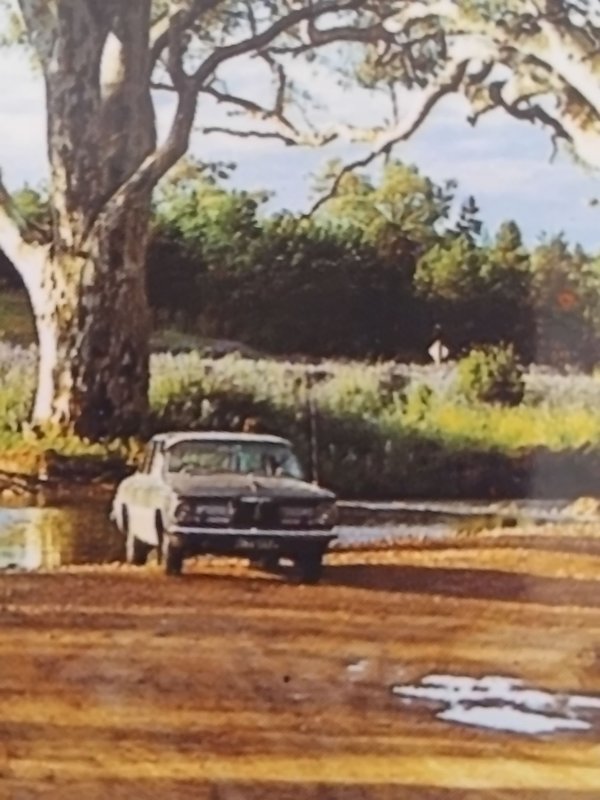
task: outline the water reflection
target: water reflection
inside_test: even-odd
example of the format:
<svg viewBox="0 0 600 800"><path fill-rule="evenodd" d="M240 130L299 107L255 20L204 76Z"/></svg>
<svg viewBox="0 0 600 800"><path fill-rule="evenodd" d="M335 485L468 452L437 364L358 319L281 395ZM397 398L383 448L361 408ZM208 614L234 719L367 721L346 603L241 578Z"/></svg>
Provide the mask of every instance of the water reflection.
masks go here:
<svg viewBox="0 0 600 800"><path fill-rule="evenodd" d="M109 563L123 558L123 538L108 520L108 509L104 504L88 503L76 506L54 507L0 508L0 570L19 569L30 571L44 569L54 569L61 566L91 563ZM425 525L418 521L410 523L400 522L395 524L385 523L373 525L341 525L338 530L338 538L333 549L419 538L439 539L452 534L453 528L445 524L431 524Z"/></svg>
<svg viewBox="0 0 600 800"><path fill-rule="evenodd" d="M53 569L68 564L108 563L122 559L124 549L122 537L108 519L109 502L83 496L67 498L53 497L36 497L37 507L0 508L0 569L21 569L26 570ZM363 504L343 503L341 509L342 523L338 529L338 538L332 548L338 549L419 539L440 540L464 532L475 533L482 530L541 520L549 521L548 511L537 506L510 507L505 514L489 505L395 503L391 504ZM565 514L554 511L553 523L566 520Z"/></svg>
<svg viewBox="0 0 600 800"><path fill-rule="evenodd" d="M122 538L109 521L107 510L103 505L90 504L83 507L55 508L28 508L0 509L0 570L13 569L34 570L55 568L67 564L100 563L118 560L122 554Z"/></svg>

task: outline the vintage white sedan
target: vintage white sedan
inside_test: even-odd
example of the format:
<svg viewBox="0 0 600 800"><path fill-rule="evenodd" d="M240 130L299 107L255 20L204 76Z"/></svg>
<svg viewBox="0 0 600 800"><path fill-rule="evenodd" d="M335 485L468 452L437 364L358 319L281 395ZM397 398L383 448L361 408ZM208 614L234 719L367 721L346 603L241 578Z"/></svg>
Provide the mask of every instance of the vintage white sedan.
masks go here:
<svg viewBox="0 0 600 800"><path fill-rule="evenodd" d="M282 559L292 559L302 582L315 583L321 576L323 556L335 535L337 508L334 494L305 480L301 467L289 441L276 436L219 432L196 433L172 432L157 435L150 440L141 468L118 486L110 515L126 538L126 558L129 563L143 565L154 547L168 575L180 575L185 557L203 554L235 554L245 556L266 568L275 569Z"/></svg>

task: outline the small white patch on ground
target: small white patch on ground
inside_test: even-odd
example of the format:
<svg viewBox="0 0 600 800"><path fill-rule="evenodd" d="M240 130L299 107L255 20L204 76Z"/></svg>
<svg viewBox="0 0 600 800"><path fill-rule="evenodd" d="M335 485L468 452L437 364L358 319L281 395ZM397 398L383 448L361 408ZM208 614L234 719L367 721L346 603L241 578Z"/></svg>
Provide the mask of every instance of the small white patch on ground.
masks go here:
<svg viewBox="0 0 600 800"><path fill-rule="evenodd" d="M346 666L346 670L349 675L354 676L359 676L363 675L366 671L369 665L368 659L361 659Z"/></svg>
<svg viewBox="0 0 600 800"><path fill-rule="evenodd" d="M488 676L478 679L464 676L428 675L422 679L419 685L394 686L392 692L407 702L422 701L441 704L443 708L436 715L438 719L481 728L531 735L569 730L585 731L591 729L592 723L585 716L585 712L598 712L600 708L600 698L580 695L557 694L525 687L522 681L500 676Z"/></svg>

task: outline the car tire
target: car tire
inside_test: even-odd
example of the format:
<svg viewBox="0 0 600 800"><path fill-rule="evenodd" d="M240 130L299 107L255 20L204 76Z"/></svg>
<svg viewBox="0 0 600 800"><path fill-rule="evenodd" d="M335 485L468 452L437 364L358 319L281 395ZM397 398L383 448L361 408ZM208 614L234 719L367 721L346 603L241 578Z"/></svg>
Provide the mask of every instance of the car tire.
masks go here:
<svg viewBox="0 0 600 800"><path fill-rule="evenodd" d="M162 543L162 561L164 566L165 574L169 576L178 576L182 573L184 557L183 553L183 549L180 543L174 541L174 538L164 533Z"/></svg>
<svg viewBox="0 0 600 800"><path fill-rule="evenodd" d="M143 542L138 539L131 531L128 524L125 530L126 535L125 548L125 555L126 563L136 566L144 566L147 562L148 556L151 548ZM125 520L125 512L124 514L124 522Z"/></svg>
<svg viewBox="0 0 600 800"><path fill-rule="evenodd" d="M320 581L323 571L323 563L322 565L323 553L318 554L305 557L297 562L300 583L310 585L315 585Z"/></svg>
<svg viewBox="0 0 600 800"><path fill-rule="evenodd" d="M278 569L280 560L279 555L269 554L271 555L263 555L252 557L250 560L251 565L257 569L269 572L274 572Z"/></svg>

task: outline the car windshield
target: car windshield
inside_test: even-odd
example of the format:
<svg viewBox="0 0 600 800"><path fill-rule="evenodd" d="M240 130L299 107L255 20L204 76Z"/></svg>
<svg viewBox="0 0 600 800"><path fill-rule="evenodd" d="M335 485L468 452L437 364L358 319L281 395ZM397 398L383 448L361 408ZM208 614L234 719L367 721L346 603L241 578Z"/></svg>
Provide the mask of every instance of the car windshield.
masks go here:
<svg viewBox="0 0 600 800"><path fill-rule="evenodd" d="M220 472L269 476L282 476L303 479L302 469L297 459L288 446L282 443L268 442L187 440L178 442L169 448L166 453L166 470L172 473L184 472L190 474L212 474Z"/></svg>

